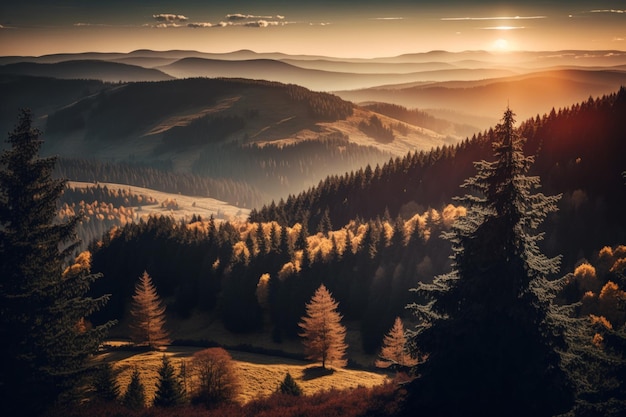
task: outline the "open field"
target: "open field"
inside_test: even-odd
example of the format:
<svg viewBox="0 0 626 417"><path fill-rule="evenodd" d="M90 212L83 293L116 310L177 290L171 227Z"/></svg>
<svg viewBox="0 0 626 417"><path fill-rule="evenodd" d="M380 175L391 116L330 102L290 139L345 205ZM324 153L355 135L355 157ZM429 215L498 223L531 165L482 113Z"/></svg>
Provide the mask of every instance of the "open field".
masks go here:
<svg viewBox="0 0 626 417"><path fill-rule="evenodd" d="M208 197L190 196L179 194L168 193L146 188L122 184L99 182L100 187L106 187L111 190L125 190L129 191L133 194L149 196L157 200L160 204L135 207L137 217L145 218L155 215L169 215L178 220L189 220L195 214L207 219L212 215L217 220L243 221L248 217L250 210L237 207L216 199ZM94 187L95 184L87 182L69 181L68 186L75 188L83 188ZM172 209L161 206L161 203L169 200L173 200L178 204L178 209Z"/></svg>
<svg viewBox="0 0 626 417"><path fill-rule="evenodd" d="M276 391L288 371L307 395L322 391L332 389L348 389L360 386L370 387L382 384L389 378L386 374L346 369L335 369L331 371L325 371L320 368L319 364L265 355L236 351L229 351L235 362L235 368L238 373L240 385L240 392L238 399L241 403L245 403L256 398L267 396ZM170 356L172 364L178 369L183 361L190 363L192 355L203 348L172 346L163 352L155 351L142 352L128 351L115 351L102 354L94 359L98 362L109 362L113 364L114 370L118 371L118 381L123 395L130 381L133 370L137 368L141 375L141 380L145 387L147 399L151 401L154 396L156 383L158 379L158 371L164 354Z"/></svg>

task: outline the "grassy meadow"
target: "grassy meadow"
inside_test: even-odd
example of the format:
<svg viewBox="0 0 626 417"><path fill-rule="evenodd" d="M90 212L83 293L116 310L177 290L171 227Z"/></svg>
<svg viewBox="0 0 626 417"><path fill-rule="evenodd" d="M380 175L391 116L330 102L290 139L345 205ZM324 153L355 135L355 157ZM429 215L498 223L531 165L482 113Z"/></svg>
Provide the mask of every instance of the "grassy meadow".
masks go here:
<svg viewBox="0 0 626 417"><path fill-rule="evenodd" d="M255 399L268 396L277 390L288 371L301 387L305 395L333 389L347 389L359 387L371 387L382 384L390 378L387 374L367 371L344 369L322 370L319 364L272 356L238 351L229 351L234 360L240 386L238 401L243 404ZM141 382L145 385L147 402L151 402L155 394L159 368L164 354L169 356L177 371L184 360L189 365L193 354L203 348L177 346L171 346L163 351L148 351L144 352L119 350L104 353L95 358L95 362L111 362L116 373L122 396L130 381L133 370L137 368L141 375Z"/></svg>

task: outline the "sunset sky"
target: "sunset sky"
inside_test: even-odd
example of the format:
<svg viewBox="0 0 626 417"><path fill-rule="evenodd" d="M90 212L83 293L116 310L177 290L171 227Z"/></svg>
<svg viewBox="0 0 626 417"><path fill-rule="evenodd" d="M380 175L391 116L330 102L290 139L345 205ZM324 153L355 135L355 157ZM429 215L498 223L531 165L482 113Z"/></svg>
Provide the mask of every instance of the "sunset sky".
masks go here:
<svg viewBox="0 0 626 417"><path fill-rule="evenodd" d="M518 1L422 1L396 0L374 1L321 0L313 1L280 0L270 1L235 0L222 1L198 0L169 1L119 0L96 1L86 0L48 1L44 0L18 0L14 2L3 1L0 7L0 56L15 55L39 55L66 52L127 52L138 49L168 50L173 49L196 50L206 52L226 52L243 49L265 52L352 57L394 56L399 54L435 50L542 50L587 49L626 50L626 4L624 0Z"/></svg>

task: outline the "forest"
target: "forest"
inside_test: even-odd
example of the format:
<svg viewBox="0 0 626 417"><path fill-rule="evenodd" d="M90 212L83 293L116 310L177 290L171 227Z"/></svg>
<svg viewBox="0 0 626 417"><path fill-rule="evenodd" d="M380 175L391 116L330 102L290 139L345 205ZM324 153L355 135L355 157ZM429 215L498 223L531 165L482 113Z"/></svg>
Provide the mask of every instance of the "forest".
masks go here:
<svg viewBox="0 0 626 417"><path fill-rule="evenodd" d="M38 329L37 318L23 317L24 309L36 302L39 316L55 313L55 329L65 335L65 346L83 361L109 331L123 335L134 310L137 277L149 275L170 319L184 321L201 312L216 318L232 334L270 333L276 349L302 337L302 323L315 290L328 288L342 319L358 330L362 351L375 356L384 346L385 336L399 317L408 329L407 349L414 361L403 384L388 384L369 391L355 389L343 398L343 407L356 415L405 415L452 416L462 408L470 415L620 415L626 408L624 384L626 233L622 211L626 203L626 119L626 87L615 92L515 124L514 113L507 108L499 125L457 144L395 158L379 153L386 162L331 176L302 192L252 210L248 221L236 223L196 216L186 221L163 216L134 221L133 207L156 203L148 197L96 187L83 191L65 187L64 178L137 184L183 193L214 196L249 207L258 207L263 198L256 188L234 178L208 179L218 155L202 154L193 174L179 175L165 168L79 160L37 159L40 132L32 129L26 112L8 141L13 147L2 154L0 214L3 258L1 275L9 277L0 289L3 317L2 336L21 338L16 346L26 346L37 334L23 334L24 324ZM40 330L43 340L25 354L17 354L13 346L2 347L3 364L22 385L11 388L17 405L24 406L30 383L43 387L49 404L69 382L67 377L81 372L79 361L66 364L48 330ZM272 162L272 147L231 145L241 164L271 176L290 178L292 169L314 169L317 151L359 163L360 148L351 150L346 138L338 134L317 142L288 145L287 154L306 153L310 162L297 168ZM279 395L240 406L225 401L216 415L255 415L259 409L275 416L290 398ZM332 391L303 399L295 408L302 413L344 414L336 402L343 393ZM88 236L107 230L80 255L72 237L82 215L84 223L101 222ZM342 104L329 95L307 102L312 116L325 120ZM208 119L189 125L189 132L208 126L235 132L244 119ZM360 128L384 142L390 129L372 117ZM118 413L122 405L91 402L92 411ZM41 357L70 368L67 373L49 369L32 358ZM294 86L287 89L291 101L304 101L308 91ZM160 384L174 374L163 358ZM220 344L208 333L195 343L212 346ZM35 272L28 265L34 255L46 259ZM103 112L115 112L105 96L98 99ZM76 268L63 266L69 256L76 256ZM38 276L65 276L40 283ZM364 366L347 357L348 368ZM51 408L49 415L64 414L63 408ZM346 108L336 117L347 117L353 108ZM6 360L19 357L19 366Z"/></svg>

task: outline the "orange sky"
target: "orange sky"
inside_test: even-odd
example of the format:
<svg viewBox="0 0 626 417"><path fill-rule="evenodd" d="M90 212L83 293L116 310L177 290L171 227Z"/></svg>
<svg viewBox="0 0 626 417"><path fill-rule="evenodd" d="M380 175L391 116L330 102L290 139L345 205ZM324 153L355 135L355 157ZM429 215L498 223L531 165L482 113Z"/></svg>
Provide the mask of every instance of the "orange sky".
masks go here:
<svg viewBox="0 0 626 417"><path fill-rule="evenodd" d="M113 0L98 2L70 0L64 1L25 0L13 3L3 2L0 8L0 55L37 55L66 52L127 52L137 49L183 49L210 52L226 52L241 49L270 52L351 57L388 56L441 49L450 51L473 50L528 50L599 49L626 50L626 5L621 1L580 1L558 2L529 0L502 2L486 0L478 2L388 0L384 2L363 0L359 2L319 0L315 2L234 0L230 1L129 1Z"/></svg>

